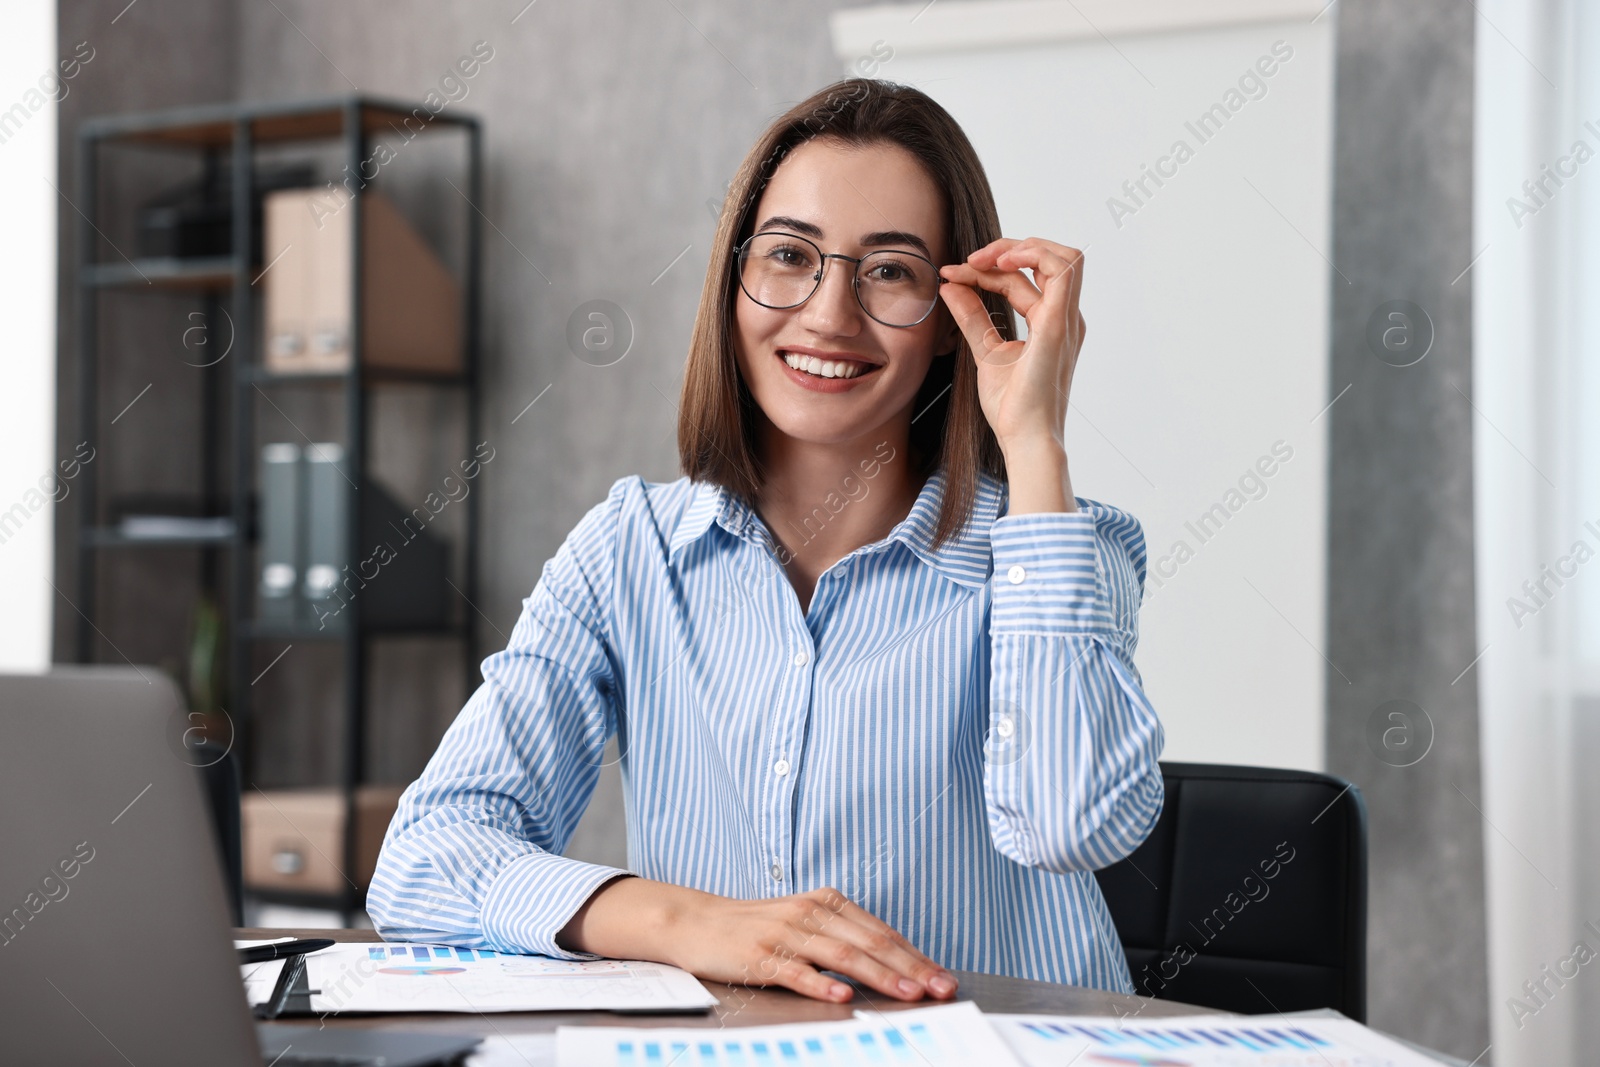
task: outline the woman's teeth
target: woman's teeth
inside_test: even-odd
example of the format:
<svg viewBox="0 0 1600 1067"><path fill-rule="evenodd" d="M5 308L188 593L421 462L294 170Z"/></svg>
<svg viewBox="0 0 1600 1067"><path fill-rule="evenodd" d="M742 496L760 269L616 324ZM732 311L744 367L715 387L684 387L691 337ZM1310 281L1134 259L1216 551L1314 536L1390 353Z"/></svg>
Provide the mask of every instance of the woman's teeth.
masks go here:
<svg viewBox="0 0 1600 1067"><path fill-rule="evenodd" d="M806 355L784 352L782 357L789 367L822 377L835 378L852 378L864 373L865 369L861 364L841 361L827 361Z"/></svg>

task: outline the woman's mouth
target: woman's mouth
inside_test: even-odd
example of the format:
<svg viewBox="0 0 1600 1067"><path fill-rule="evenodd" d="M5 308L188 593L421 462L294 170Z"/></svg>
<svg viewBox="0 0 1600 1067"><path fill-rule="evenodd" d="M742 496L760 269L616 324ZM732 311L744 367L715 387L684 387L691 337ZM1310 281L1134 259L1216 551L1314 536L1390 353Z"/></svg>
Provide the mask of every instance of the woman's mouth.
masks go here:
<svg viewBox="0 0 1600 1067"><path fill-rule="evenodd" d="M878 365L862 361L839 359L831 360L785 350L777 350L777 355L794 374L818 384L831 380L840 382L852 380L871 374L879 369Z"/></svg>

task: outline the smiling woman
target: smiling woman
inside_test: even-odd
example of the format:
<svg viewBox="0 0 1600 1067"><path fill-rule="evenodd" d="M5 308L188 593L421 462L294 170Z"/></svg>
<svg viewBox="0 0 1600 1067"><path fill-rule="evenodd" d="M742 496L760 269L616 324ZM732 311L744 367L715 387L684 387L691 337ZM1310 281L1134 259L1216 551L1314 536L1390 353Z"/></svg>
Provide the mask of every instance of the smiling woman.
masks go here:
<svg viewBox="0 0 1600 1067"><path fill-rule="evenodd" d="M984 170L959 125L923 92L856 78L824 89L776 120L749 151L725 198L687 362L678 435L683 477L668 484L621 478L548 562L504 651L484 661L484 682L398 805L368 894L368 912L385 935L578 959L606 956L666 961L715 981L782 985L823 1000L848 1001L853 991L828 971L898 1000L953 996L955 968L1132 991L1126 961L1092 871L1126 857L1148 834L1162 805L1161 728L1132 661L1146 559L1139 523L1113 507L1072 496L1062 436L1073 368L1083 340L1080 252L1052 241L1003 239ZM614 737L621 755L629 838L629 870L562 857ZM872 492L838 496L856 471L873 478ZM1015 340L1014 310L1027 316L1029 339Z"/></svg>
<svg viewBox="0 0 1600 1067"><path fill-rule="evenodd" d="M930 99L926 106L882 82L852 79L819 92L774 122L751 148L729 187L716 234L687 365L679 421L680 464L691 476L719 483L738 495L754 498L764 480L756 467L759 412L772 413L756 394L783 375L777 366L751 366L748 351L783 340L794 353L825 360L830 352L803 343L803 338L760 336L790 319L830 315L830 308L861 276L837 269L832 283L823 278L820 242L836 254L849 242L857 255L882 249L916 252L930 267L958 261L1001 236L998 216L983 168L961 128ZM981 471L1004 479L1004 458L979 408L975 369L945 306L933 317L899 330L871 320L850 350L832 353L870 369L888 364L889 350L906 354L883 381L851 400L856 409L878 410L885 421L904 415L918 475L943 467L949 487L939 513L937 537L947 540L968 516ZM802 234L815 261L818 296L795 313L766 313L741 283L740 250L762 233ZM1000 339L1016 337L1014 313L1002 294L978 293ZM738 308L738 332L725 328ZM849 387L816 390L855 393Z"/></svg>

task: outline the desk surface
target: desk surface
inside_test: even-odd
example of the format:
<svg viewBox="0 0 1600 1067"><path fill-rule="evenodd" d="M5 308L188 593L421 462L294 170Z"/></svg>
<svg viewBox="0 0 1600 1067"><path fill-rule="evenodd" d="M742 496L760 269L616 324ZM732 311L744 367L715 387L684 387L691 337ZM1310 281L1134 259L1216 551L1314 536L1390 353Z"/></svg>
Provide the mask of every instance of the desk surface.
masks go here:
<svg viewBox="0 0 1600 1067"><path fill-rule="evenodd" d="M399 1014L328 1016L325 1021L328 1026L347 1026L480 1035L549 1032L561 1025L656 1026L714 1027L849 1019L856 1008L870 1007L888 1012L940 1002L931 1000L910 1003L891 999L875 991L858 990L851 1001L840 1004L825 1003L782 989L753 989L707 981L702 984L719 999L719 1005L706 1014L624 1014L597 1011L472 1014ZM1208 1009L1137 996L1114 994L1099 990L955 970L959 985L956 1000L971 1000L988 1012L1114 1015L1147 1017L1205 1014ZM372 930L236 929L235 939L327 937L343 942L376 942L382 939Z"/></svg>

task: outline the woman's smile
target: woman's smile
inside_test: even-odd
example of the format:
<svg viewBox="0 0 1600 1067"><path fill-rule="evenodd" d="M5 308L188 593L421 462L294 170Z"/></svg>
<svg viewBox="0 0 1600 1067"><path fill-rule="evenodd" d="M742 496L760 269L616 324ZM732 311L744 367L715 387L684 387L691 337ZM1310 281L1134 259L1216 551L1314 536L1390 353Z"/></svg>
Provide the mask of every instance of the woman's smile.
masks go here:
<svg viewBox="0 0 1600 1067"><path fill-rule="evenodd" d="M849 353L825 351L802 346L776 348L775 354L784 367L787 377L802 387L816 392L835 393L852 389L864 379L880 370L881 364Z"/></svg>

